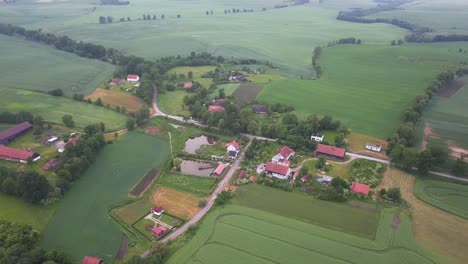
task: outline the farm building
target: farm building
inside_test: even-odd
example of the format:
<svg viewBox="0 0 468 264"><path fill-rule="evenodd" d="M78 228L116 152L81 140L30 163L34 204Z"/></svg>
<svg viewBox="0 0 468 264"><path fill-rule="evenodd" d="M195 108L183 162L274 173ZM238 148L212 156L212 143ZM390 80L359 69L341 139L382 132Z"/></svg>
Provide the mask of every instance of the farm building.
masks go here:
<svg viewBox="0 0 468 264"><path fill-rule="evenodd" d="M103 260L99 258L91 256L85 256L83 259L82 264L104 264Z"/></svg>
<svg viewBox="0 0 468 264"><path fill-rule="evenodd" d="M193 83L191 82L186 82L188 83L184 83L183 88L186 89L191 89L193 87Z"/></svg>
<svg viewBox="0 0 468 264"><path fill-rule="evenodd" d="M213 101L219 105L221 105L225 103L226 101L226 99L217 99Z"/></svg>
<svg viewBox="0 0 468 264"><path fill-rule="evenodd" d="M366 184L362 184L357 182L352 182L351 189L352 192L355 193L359 193L363 194L368 195L370 188L370 186Z"/></svg>
<svg viewBox="0 0 468 264"><path fill-rule="evenodd" d="M295 155L295 151L285 145L278 150L272 160L273 163L288 164L289 159L293 156Z"/></svg>
<svg viewBox="0 0 468 264"><path fill-rule="evenodd" d="M341 160L345 158L346 150L344 149L332 146L325 145L323 144L319 144L317 147L316 151L316 155L319 156L325 156L330 158L339 159Z"/></svg>
<svg viewBox="0 0 468 264"><path fill-rule="evenodd" d="M311 140L313 140L317 142L322 142L324 138L324 135L320 134L312 134L311 136Z"/></svg>
<svg viewBox="0 0 468 264"><path fill-rule="evenodd" d="M57 139L58 141L58 137L56 136L51 136L47 141L48 143L52 143L56 141Z"/></svg>
<svg viewBox="0 0 468 264"><path fill-rule="evenodd" d="M233 141L225 145L230 158L236 158L238 154L239 150L239 146L237 142L235 141Z"/></svg>
<svg viewBox="0 0 468 264"><path fill-rule="evenodd" d="M0 145L6 145L18 137L28 132L34 126L28 122L25 122L18 124L13 127L10 128L1 132L0 133Z"/></svg>
<svg viewBox="0 0 468 264"><path fill-rule="evenodd" d="M61 153L63 153L65 150L66 145L70 144L75 145L77 142L77 138L71 138L65 143L64 141L60 141L56 143L56 147L58 152Z"/></svg>
<svg viewBox="0 0 468 264"><path fill-rule="evenodd" d="M287 179L290 175L290 170L289 166L284 165L272 162L267 162L266 167L265 165L265 170L268 176L272 176L281 179Z"/></svg>
<svg viewBox="0 0 468 264"><path fill-rule="evenodd" d="M267 114L268 112L268 107L265 105L253 105L253 107L252 108L255 113L260 114Z"/></svg>
<svg viewBox="0 0 468 264"><path fill-rule="evenodd" d="M377 152L380 152L382 147L379 145L370 144L366 144L366 149L369 150Z"/></svg>
<svg viewBox="0 0 468 264"><path fill-rule="evenodd" d="M121 85L124 81L122 79L118 78L114 78L114 80L113 78L109 84L112 86L116 86Z"/></svg>
<svg viewBox="0 0 468 264"><path fill-rule="evenodd" d="M59 163L59 159L58 158L54 158L50 160L47 163L43 165L43 169L46 170L52 169Z"/></svg>
<svg viewBox="0 0 468 264"><path fill-rule="evenodd" d="M138 75L130 74L127 76L127 81L130 82L137 82L141 79L140 78Z"/></svg>
<svg viewBox="0 0 468 264"><path fill-rule="evenodd" d="M167 232L168 230L166 227L162 226L156 226L158 227L154 227L153 232L154 235L159 238L163 237Z"/></svg>
<svg viewBox="0 0 468 264"><path fill-rule="evenodd" d="M31 151L29 151L18 149L11 148L4 146L0 146L0 159L4 160L15 161L23 163L27 163L28 158L32 158L34 162L38 161L41 158L39 154Z"/></svg>
<svg viewBox="0 0 468 264"><path fill-rule="evenodd" d="M160 206L156 206L151 209L151 213L154 215L160 216L163 212L164 214L164 208Z"/></svg>
<svg viewBox="0 0 468 264"><path fill-rule="evenodd" d="M230 75L228 79L229 79L230 82L241 82L246 80L246 77L244 75L240 74L236 75Z"/></svg>
<svg viewBox="0 0 468 264"><path fill-rule="evenodd" d="M210 105L208 108L208 111L211 112L224 112L225 110L225 108L221 106Z"/></svg>
<svg viewBox="0 0 468 264"><path fill-rule="evenodd" d="M212 175L217 176L223 175L222 174L226 166L224 163L219 163L219 164L215 170L213 171Z"/></svg>

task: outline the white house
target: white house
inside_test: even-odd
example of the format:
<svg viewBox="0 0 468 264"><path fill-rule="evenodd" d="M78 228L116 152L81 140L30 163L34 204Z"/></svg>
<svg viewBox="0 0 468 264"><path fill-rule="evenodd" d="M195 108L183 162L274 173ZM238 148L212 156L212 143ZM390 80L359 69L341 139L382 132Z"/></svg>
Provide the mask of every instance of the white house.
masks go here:
<svg viewBox="0 0 468 264"><path fill-rule="evenodd" d="M50 144L51 143L55 142L58 138L59 137L53 136L51 138L47 140Z"/></svg>
<svg viewBox="0 0 468 264"><path fill-rule="evenodd" d="M295 151L285 145L278 150L272 160L273 163L288 163L289 159L293 156L295 155Z"/></svg>
<svg viewBox="0 0 468 264"><path fill-rule="evenodd" d="M151 212L153 215L160 216L163 212L164 214L164 208L160 206L155 206L157 207L153 207L151 210Z"/></svg>
<svg viewBox="0 0 468 264"><path fill-rule="evenodd" d="M370 144L366 144L366 149L369 150L377 152L380 152L382 147L379 145Z"/></svg>
<svg viewBox="0 0 468 264"><path fill-rule="evenodd" d="M235 141L233 141L229 143L225 145L225 146L230 157L231 158L233 159L237 157L237 155L239 152L239 146L237 142Z"/></svg>
<svg viewBox="0 0 468 264"><path fill-rule="evenodd" d="M138 82L140 79L141 78L137 75L129 74L127 77L127 81L130 82Z"/></svg>
<svg viewBox="0 0 468 264"><path fill-rule="evenodd" d="M322 142L324 138L324 135L320 134L312 134L311 136L311 140L313 140L317 142Z"/></svg>

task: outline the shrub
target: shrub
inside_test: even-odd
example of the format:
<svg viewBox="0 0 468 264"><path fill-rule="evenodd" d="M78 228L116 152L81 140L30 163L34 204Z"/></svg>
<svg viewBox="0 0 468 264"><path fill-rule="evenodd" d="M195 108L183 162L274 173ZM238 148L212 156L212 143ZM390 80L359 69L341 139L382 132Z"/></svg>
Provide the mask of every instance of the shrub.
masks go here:
<svg viewBox="0 0 468 264"><path fill-rule="evenodd" d="M200 208L204 208L205 207L207 203L206 199L201 199L200 201L199 199L198 205Z"/></svg>
<svg viewBox="0 0 468 264"><path fill-rule="evenodd" d="M361 159L353 162L351 166L350 175L350 180L370 185L372 187L376 187L381 181L385 167L383 164L374 161L366 160L361 160Z"/></svg>

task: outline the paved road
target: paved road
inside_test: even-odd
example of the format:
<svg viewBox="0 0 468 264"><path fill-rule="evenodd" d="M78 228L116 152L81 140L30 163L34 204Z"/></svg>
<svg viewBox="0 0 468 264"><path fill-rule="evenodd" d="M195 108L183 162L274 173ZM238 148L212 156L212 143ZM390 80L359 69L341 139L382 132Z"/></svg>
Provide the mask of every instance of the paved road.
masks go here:
<svg viewBox="0 0 468 264"><path fill-rule="evenodd" d="M369 157L364 155L358 154L347 152L346 154L352 158L356 158L370 160L386 164L390 164L391 163L387 160L377 158Z"/></svg>

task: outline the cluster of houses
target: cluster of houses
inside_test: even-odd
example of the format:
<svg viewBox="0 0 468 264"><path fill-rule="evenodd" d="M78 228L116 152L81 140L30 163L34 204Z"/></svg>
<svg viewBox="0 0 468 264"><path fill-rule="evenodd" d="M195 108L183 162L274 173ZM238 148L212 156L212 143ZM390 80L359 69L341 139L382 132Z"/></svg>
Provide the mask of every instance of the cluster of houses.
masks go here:
<svg viewBox="0 0 468 264"><path fill-rule="evenodd" d="M164 208L160 206L156 206L150 209L150 216L152 220L156 222L155 226L153 227L149 225L148 227L147 225L147 230L151 231L155 237L160 238L161 238L169 232L171 231L172 227L160 221L159 220L159 219L162 215L164 212Z"/></svg>
<svg viewBox="0 0 468 264"><path fill-rule="evenodd" d="M114 87L117 86L121 85L125 83L129 83L134 84L134 87L139 87L139 84L140 78L138 75L134 74L128 74L126 80L117 77L113 79L112 79L109 85L114 86Z"/></svg>

